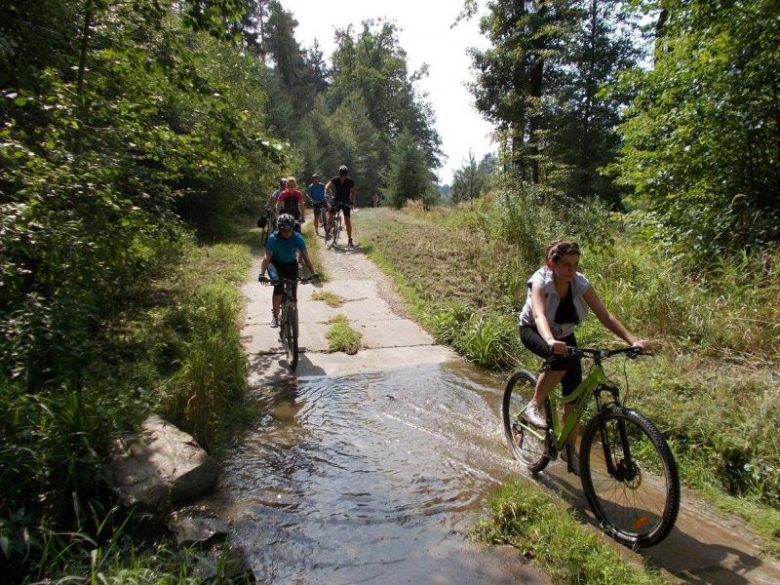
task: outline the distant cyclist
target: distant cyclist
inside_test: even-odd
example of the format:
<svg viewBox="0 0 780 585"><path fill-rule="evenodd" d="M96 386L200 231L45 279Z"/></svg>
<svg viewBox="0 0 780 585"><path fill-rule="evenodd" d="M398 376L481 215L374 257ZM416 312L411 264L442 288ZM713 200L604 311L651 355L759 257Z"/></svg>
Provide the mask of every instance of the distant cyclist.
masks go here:
<svg viewBox="0 0 780 585"><path fill-rule="evenodd" d="M275 209L280 195L286 188L287 178L283 177L279 180L279 185L277 189L273 191L272 195L267 199L267 205Z"/></svg>
<svg viewBox="0 0 780 585"><path fill-rule="evenodd" d="M349 169L345 166L339 167L339 175L330 180L325 189L334 199L334 204L329 210L329 222L332 217L339 209L343 212L348 236L348 246L353 248L351 218L350 220L351 207L354 205L356 196L356 187L354 182L349 175Z"/></svg>
<svg viewBox="0 0 780 585"><path fill-rule="evenodd" d="M325 203L325 186L321 183L319 174L316 173L312 175L312 183L307 188L307 192L312 201L313 206L315 234L318 233L319 225L319 219L322 208ZM326 229L324 225L322 229Z"/></svg>
<svg viewBox="0 0 780 585"><path fill-rule="evenodd" d="M305 223L304 204L304 199L302 193L297 190L297 182L293 177L287 178L286 189L280 195L278 199L276 208L278 214L290 214L296 221L295 231L300 232L301 229L300 224Z"/></svg>
<svg viewBox="0 0 780 585"><path fill-rule="evenodd" d="M299 233L294 232L296 221L290 214L284 214L279 217L277 224L280 229L269 236L265 250L265 255L261 265L260 275L263 275L270 264L273 264L278 279L296 279L298 275L298 255L299 253L314 279L319 278L310 259L303 236ZM271 327L278 327L278 322L283 290L283 284L276 284L273 290Z"/></svg>

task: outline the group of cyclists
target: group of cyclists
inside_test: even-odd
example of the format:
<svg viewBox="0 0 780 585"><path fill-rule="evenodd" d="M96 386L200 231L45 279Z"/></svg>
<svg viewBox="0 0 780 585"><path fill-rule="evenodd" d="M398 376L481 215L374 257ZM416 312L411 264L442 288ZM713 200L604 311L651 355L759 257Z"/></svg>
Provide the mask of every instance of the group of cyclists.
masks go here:
<svg viewBox="0 0 780 585"><path fill-rule="evenodd" d="M272 305L271 327L278 327L283 290L281 279L298 279L298 256L304 262L315 280L318 276L308 254L305 240L301 233L301 226L305 221L304 195L298 190L296 178L281 178L279 185L267 202L267 210L278 218L274 223L275 229L266 242L265 253L261 266L260 281L265 282L269 280L264 276L267 270L274 287ZM351 217L351 210L355 203L356 187L347 167L341 165L338 175L334 177L325 185L321 183L319 174L315 173L312 177L312 182L307 188L307 194L313 206L315 234L319 235L320 219L321 213L325 208L327 225L323 225L323 237L329 238L328 226L339 211L343 214L348 236L348 247L353 248Z"/></svg>
<svg viewBox="0 0 780 585"><path fill-rule="evenodd" d="M321 182L320 175L316 173L312 175L311 182L306 190L306 196L311 202L313 207L315 234L319 235L320 219L324 208L326 211L326 220L329 224L335 215L340 212L343 214L348 236L348 247L353 248L351 216L351 209L355 205L356 189L355 182L349 175L349 169L345 166L340 166L338 175L325 184ZM295 223L294 230L300 233L302 224L305 223L305 196L297 187L297 182L294 177L280 179L279 188L274 191L267 203L267 208L281 219L284 214L292 217ZM329 234L328 225L323 225L323 237L328 238Z"/></svg>

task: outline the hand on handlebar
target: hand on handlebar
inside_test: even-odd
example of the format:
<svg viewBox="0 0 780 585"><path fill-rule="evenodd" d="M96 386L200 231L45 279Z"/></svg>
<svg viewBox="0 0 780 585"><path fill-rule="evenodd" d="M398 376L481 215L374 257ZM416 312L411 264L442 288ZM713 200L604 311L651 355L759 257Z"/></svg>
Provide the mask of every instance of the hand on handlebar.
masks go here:
<svg viewBox="0 0 780 585"><path fill-rule="evenodd" d="M652 351L654 348L652 342L645 340L639 340L632 345L632 347L639 349L641 353L646 353Z"/></svg>
<svg viewBox="0 0 780 585"><path fill-rule="evenodd" d="M552 344L547 341L553 354L558 354L562 355L568 353L568 346L563 341L553 340Z"/></svg>

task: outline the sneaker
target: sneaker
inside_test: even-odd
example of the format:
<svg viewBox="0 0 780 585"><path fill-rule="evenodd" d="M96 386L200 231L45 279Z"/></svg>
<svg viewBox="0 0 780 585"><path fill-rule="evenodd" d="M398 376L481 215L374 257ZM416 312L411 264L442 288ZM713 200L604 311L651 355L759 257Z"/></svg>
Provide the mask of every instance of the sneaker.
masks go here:
<svg viewBox="0 0 780 585"><path fill-rule="evenodd" d="M567 471L573 474L578 477L580 476L580 461L578 453L571 448L568 444L561 456L564 461L567 462Z"/></svg>
<svg viewBox="0 0 780 585"><path fill-rule="evenodd" d="M353 248L354 246L352 239L349 239L348 242L348 246L349 248Z"/></svg>
<svg viewBox="0 0 780 585"><path fill-rule="evenodd" d="M272 317L271 322L270 324L271 328L277 328L279 327L279 323L277 317L273 316Z"/></svg>
<svg viewBox="0 0 780 585"><path fill-rule="evenodd" d="M535 402L530 402L527 408L524 413L524 417L526 421L533 425L537 427L543 428L547 427L546 419L544 415L536 404Z"/></svg>

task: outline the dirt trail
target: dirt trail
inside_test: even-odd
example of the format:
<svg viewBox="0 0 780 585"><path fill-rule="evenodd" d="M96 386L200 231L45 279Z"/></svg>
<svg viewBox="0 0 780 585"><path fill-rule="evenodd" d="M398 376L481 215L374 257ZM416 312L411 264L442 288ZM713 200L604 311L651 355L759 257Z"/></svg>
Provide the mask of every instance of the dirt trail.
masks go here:
<svg viewBox="0 0 780 585"><path fill-rule="evenodd" d="M368 374L419 365L460 361L450 349L435 344L430 335L409 319L403 303L392 282L369 260L358 245L353 251L343 247L323 251L322 256L330 281L316 285L299 287L300 345L304 348L297 371L294 376L289 372L276 331L269 326L271 290L255 281L261 259L256 259L251 278L242 290L248 299L242 339L250 359L250 384L256 387L314 377L335 377ZM682 582L732 585L745 583L780 584L780 562L761 555L759 542L738 519L721 515L684 492L683 507L675 529L661 545L642 551L641 556ZM502 568L501 575L534 582L545 581L544 577L518 560L512 561L506 551L481 553L472 545L464 543L439 554L465 555L474 570L451 576L446 582L472 582L477 575L484 579L486 566L498 562ZM328 319L337 313L346 315L352 327L363 335L364 349L354 356L338 353L328 354L325 334L329 327ZM560 465L553 465L539 477L541 482L558 493L571 505L587 511L587 505L577 479L563 472ZM311 300L312 293L318 290L333 292L346 300L340 308L330 308L324 302ZM518 466L507 454L506 472L509 477L517 471ZM628 557L641 558L622 547L614 545ZM502 442L498 431L496 442Z"/></svg>

